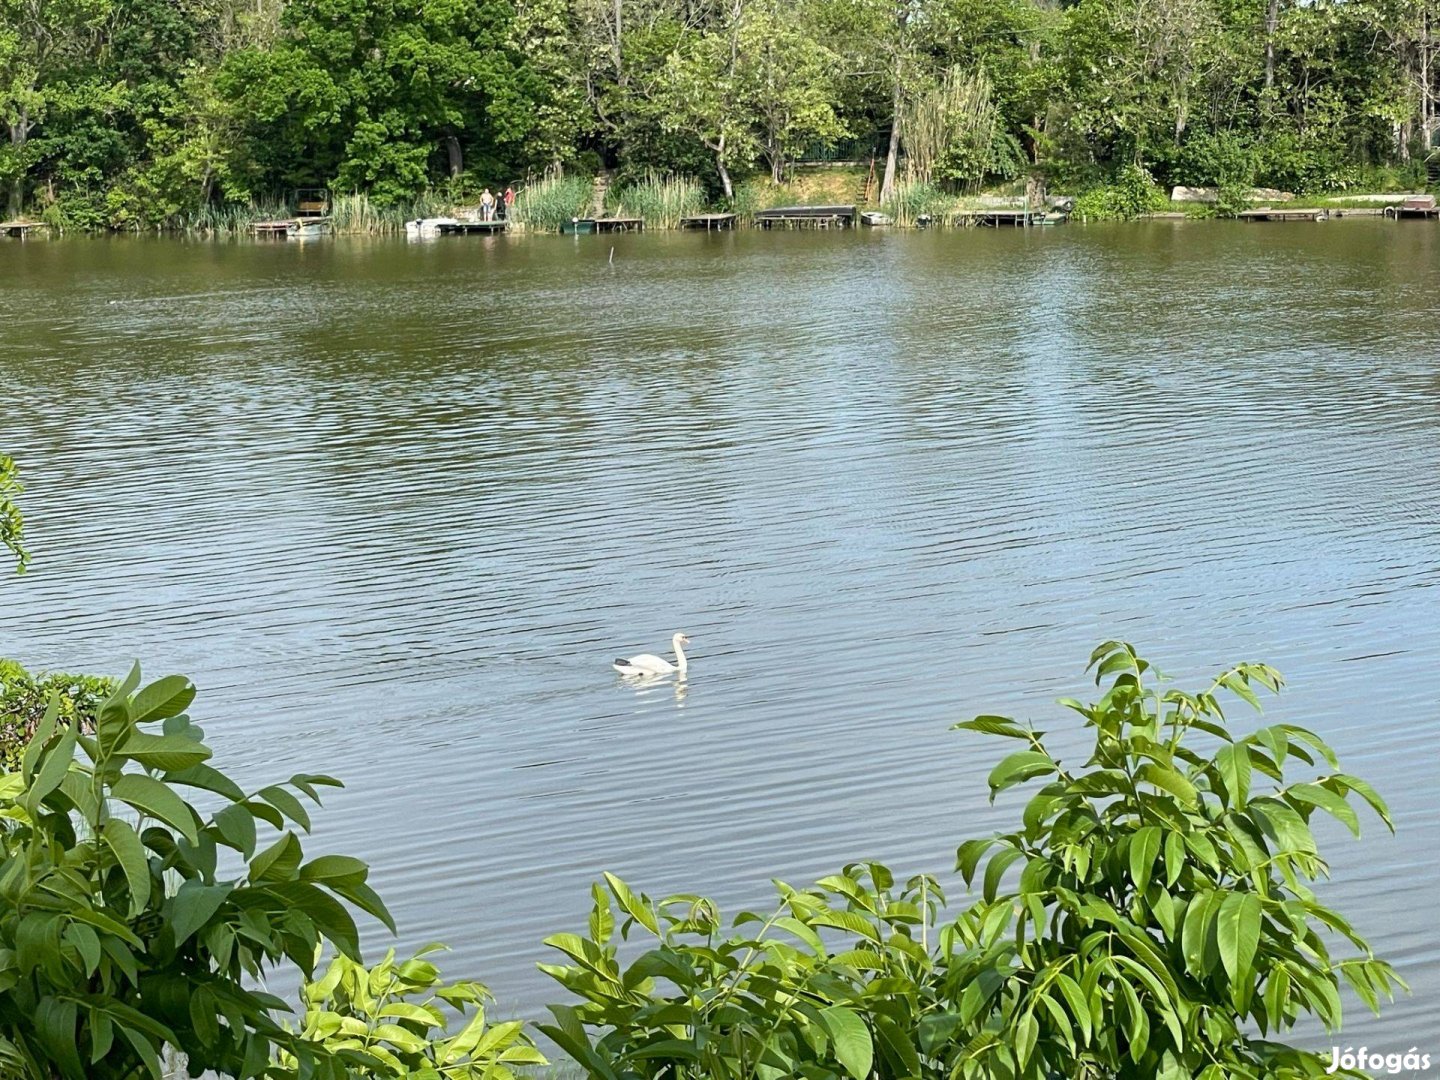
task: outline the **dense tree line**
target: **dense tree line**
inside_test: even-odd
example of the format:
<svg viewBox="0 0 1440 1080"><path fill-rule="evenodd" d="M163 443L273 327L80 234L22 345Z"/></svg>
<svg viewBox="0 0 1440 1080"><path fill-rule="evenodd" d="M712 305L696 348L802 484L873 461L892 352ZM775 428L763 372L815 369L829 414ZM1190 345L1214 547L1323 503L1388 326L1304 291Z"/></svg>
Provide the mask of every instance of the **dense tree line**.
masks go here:
<svg viewBox="0 0 1440 1080"><path fill-rule="evenodd" d="M10 217L27 210L80 226L141 226L180 222L209 208L274 199L295 186L326 184L393 205L428 189L513 179L557 165L577 172L662 170L698 176L720 200L747 174L784 177L795 160L823 155L876 161L876 188L916 179L959 189L1033 176L1076 190L1138 165L1165 183L1270 185L1295 190L1354 187L1377 167L1417 171L1436 122L1435 46L1429 28L1438 0L328 0L0 0L0 181Z"/></svg>

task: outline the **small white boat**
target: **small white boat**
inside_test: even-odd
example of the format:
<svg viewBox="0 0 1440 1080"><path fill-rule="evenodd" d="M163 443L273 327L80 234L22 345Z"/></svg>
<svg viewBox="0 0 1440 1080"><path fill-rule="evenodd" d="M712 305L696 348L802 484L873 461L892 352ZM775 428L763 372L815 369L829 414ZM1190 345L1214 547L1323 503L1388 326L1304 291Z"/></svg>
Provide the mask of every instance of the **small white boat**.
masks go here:
<svg viewBox="0 0 1440 1080"><path fill-rule="evenodd" d="M871 211L867 211L860 215L863 224L874 227L891 225L894 222L890 215L881 212Z"/></svg>
<svg viewBox="0 0 1440 1080"><path fill-rule="evenodd" d="M455 217L435 217L431 218L416 219L406 222L406 232L407 238L415 239L436 237L441 235L444 226L455 226L461 223Z"/></svg>
<svg viewBox="0 0 1440 1080"><path fill-rule="evenodd" d="M328 218L322 217L318 218L299 218L289 221L288 234L291 239L307 239L327 235L330 231L330 222Z"/></svg>

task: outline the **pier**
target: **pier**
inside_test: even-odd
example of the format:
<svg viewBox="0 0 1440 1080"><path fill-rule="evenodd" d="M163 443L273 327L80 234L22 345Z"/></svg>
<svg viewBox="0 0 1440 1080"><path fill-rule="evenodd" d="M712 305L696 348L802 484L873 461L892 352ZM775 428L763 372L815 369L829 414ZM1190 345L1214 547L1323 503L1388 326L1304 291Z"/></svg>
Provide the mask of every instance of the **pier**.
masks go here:
<svg viewBox="0 0 1440 1080"><path fill-rule="evenodd" d="M25 240L29 232L36 229L48 229L48 226L41 222L37 222L21 220L14 220L6 222L0 222L0 235Z"/></svg>
<svg viewBox="0 0 1440 1080"><path fill-rule="evenodd" d="M1329 214L1328 210L1317 208L1278 208L1264 207L1240 212L1237 216L1240 220L1251 221L1308 221L1312 222L1326 220Z"/></svg>
<svg viewBox="0 0 1440 1080"><path fill-rule="evenodd" d="M1385 208L1386 217L1432 219L1440 217L1440 208L1435 197L1430 195L1409 196L1401 204Z"/></svg>
<svg viewBox="0 0 1440 1080"><path fill-rule="evenodd" d="M608 217L594 219L595 230L600 233L629 232L636 232L643 231L644 223L643 218L633 217Z"/></svg>
<svg viewBox="0 0 1440 1080"><path fill-rule="evenodd" d="M682 229L724 230L728 229L732 230L736 227L737 215L733 213L706 213L681 218L679 224Z"/></svg>
<svg viewBox="0 0 1440 1080"><path fill-rule="evenodd" d="M488 235L504 232L508 223L504 220L492 220L490 221L445 221L437 222L435 227L441 235L471 235L475 234Z"/></svg>
<svg viewBox="0 0 1440 1080"><path fill-rule="evenodd" d="M779 207L758 211L754 215L755 225L769 229L777 225L788 228L805 227L823 228L832 227L844 228L854 225L857 215L857 206L820 205L816 206L801 206Z"/></svg>
<svg viewBox="0 0 1440 1080"><path fill-rule="evenodd" d="M1033 227L1047 223L1047 211L1040 209L1012 208L981 208L955 211L954 217L959 224L992 227Z"/></svg>

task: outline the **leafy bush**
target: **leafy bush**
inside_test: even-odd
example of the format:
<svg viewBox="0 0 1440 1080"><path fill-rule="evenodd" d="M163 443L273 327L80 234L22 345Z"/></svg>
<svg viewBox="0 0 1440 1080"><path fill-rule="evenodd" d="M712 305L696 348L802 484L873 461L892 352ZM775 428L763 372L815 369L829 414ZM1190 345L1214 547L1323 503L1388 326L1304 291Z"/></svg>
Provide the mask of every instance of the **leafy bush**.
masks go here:
<svg viewBox="0 0 1440 1080"><path fill-rule="evenodd" d="M303 1038L349 1061L369 1080L493 1080L513 1080L512 1066L548 1064L516 1021L488 1025L484 1005L491 995L481 983L470 981L443 984L438 968L424 957L443 947L432 944L398 964L393 949L372 969L344 955L333 958L321 979L303 985L301 995L305 1011ZM457 1034L448 1034L451 1015L474 1009ZM283 1064L297 1067L292 1057Z"/></svg>
<svg viewBox="0 0 1440 1080"><path fill-rule="evenodd" d="M896 891L890 871L877 864L856 864L803 893L777 881L780 903L772 913L741 912L725 929L717 905L702 896L681 895L654 902L611 875L594 890L588 937L562 933L546 940L572 963L541 966L584 1003L550 1006L555 1022L540 1028L593 1078L714 1078L803 1076L816 1079L919 1075L912 1034L921 1023L922 993L933 963L925 940L943 895L932 879L918 876ZM619 910L621 940L637 932L654 944L626 967L618 960L613 899Z"/></svg>
<svg viewBox="0 0 1440 1080"><path fill-rule="evenodd" d="M20 768L20 755L40 724L54 696L57 710L56 719L58 723L69 726L78 722L84 734L93 734L96 716L102 703L115 689L116 682L108 677L57 673L32 674L19 664L10 660L0 659L0 759L6 772Z"/></svg>
<svg viewBox="0 0 1440 1080"><path fill-rule="evenodd" d="M1109 183L1089 190L1077 198L1072 214L1084 220L1129 220L1147 213L1163 209L1168 205L1167 198L1146 169L1136 165L1127 165L1118 172Z"/></svg>
<svg viewBox="0 0 1440 1080"><path fill-rule="evenodd" d="M23 542L23 516L14 498L23 492L23 487L18 479L15 461L9 455L0 455L0 544L15 559L17 572L24 573L29 561L29 554Z"/></svg>
<svg viewBox="0 0 1440 1080"><path fill-rule="evenodd" d="M1326 870L1310 828L1313 814L1323 810L1359 834L1352 794L1391 824L1384 801L1363 781L1339 770L1333 751L1311 730L1279 723L1238 738L1228 729L1219 699L1224 692L1258 707L1256 688L1279 691L1280 675L1263 664L1237 664L1197 694L1162 688L1151 666L1128 645L1108 641L1090 659L1107 691L1093 704L1064 700L1094 732L1094 749L1081 768L1068 768L1048 750L1045 734L1007 718L985 715L956 726L1020 742L989 774L991 794L1042 779L1016 831L959 845L956 870L981 893L958 917L934 929L943 894L934 879L917 876L898 891L887 868L857 864L803 892L777 882L781 902L770 914L740 913L727 927L710 899L688 894L653 902L610 875L595 889L587 936L559 934L546 941L569 961L542 967L582 1002L550 1007L555 1022L541 1027L592 1078L763 1080L794 1076L827 1080L1044 1080L1059 1076L1119 1080L1284 1080L1325 1075L1326 1061L1277 1040L1306 1013L1337 1029L1342 979L1374 1010L1403 983L1339 914L1321 904L1308 884ZM618 959L618 938L639 934L653 944L627 966ZM1348 942L1356 955L1332 958L1334 936Z"/></svg>
<svg viewBox="0 0 1440 1080"><path fill-rule="evenodd" d="M93 736L58 722L58 705L51 704L23 755L21 770L0 777L0 1068L28 1080L161 1080L160 1056L170 1047L186 1056L193 1075L207 1069L242 1080L262 1075L280 1049L320 1080L344 1076L344 1064L323 1047L285 1031L270 1015L285 1003L255 987L272 967L288 960L308 974L323 942L358 961L358 934L343 900L391 925L385 906L366 883L367 867L354 858L328 854L305 862L300 841L285 819L308 831L309 817L296 792L318 803L318 787L339 785L328 777L303 775L247 793L207 763L212 753L185 712L196 692L186 679L174 675L141 688L138 667L99 708ZM206 817L181 794L186 788L201 791L220 808ZM235 879L219 876L221 849L241 863ZM281 834L257 853L257 824Z"/></svg>
<svg viewBox="0 0 1440 1080"><path fill-rule="evenodd" d="M1045 781L1024 810L1022 830L960 846L958 866L969 883L985 859L983 899L956 924L965 952L952 960L950 975L964 1013L987 1016L962 1028L972 1048L960 1076L1083 1076L1215 1080L1322 1076L1326 1067L1317 1055L1252 1035L1283 1033L1307 1012L1338 1029L1342 978L1373 1010L1403 982L1338 913L1322 905L1307 884L1326 871L1311 830L1311 816L1323 810L1359 836L1359 820L1349 798L1357 795L1390 827L1387 805L1367 783L1340 770L1334 752L1311 730L1279 723L1238 738L1227 728L1219 696L1224 691L1258 708L1257 687L1279 692L1282 678L1264 664L1239 664L1197 694L1159 687L1153 668L1128 645L1108 641L1092 654L1098 681L1111 677L1111 687L1095 705L1065 700L1095 734L1094 751L1080 769L1067 768L1047 749L1042 732L988 715L957 726L1021 742L990 774L991 795L1033 779ZM1345 938L1359 955L1333 960L1325 936ZM999 888L1011 866L1021 871L1014 889ZM1321 775L1291 780L1286 773L1317 770ZM1193 745L1196 735L1214 740L1205 751Z"/></svg>

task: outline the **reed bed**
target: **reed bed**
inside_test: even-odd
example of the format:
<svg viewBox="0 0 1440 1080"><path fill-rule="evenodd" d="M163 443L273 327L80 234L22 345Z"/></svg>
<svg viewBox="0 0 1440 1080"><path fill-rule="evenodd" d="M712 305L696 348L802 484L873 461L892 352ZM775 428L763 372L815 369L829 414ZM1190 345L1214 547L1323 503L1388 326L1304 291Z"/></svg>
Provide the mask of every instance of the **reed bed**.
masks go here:
<svg viewBox="0 0 1440 1080"><path fill-rule="evenodd" d="M704 209L705 197L702 185L693 177L661 173L651 170L640 180L627 184L615 191L607 201L607 211L614 217L638 217L644 220L647 228L676 229L683 218L700 213Z"/></svg>
<svg viewBox="0 0 1440 1080"><path fill-rule="evenodd" d="M935 225L949 224L961 201L955 196L946 193L931 183L909 181L898 182L891 196L882 202L881 210L892 218L896 225L904 227L914 226L922 218L928 217Z"/></svg>
<svg viewBox="0 0 1440 1080"><path fill-rule="evenodd" d="M593 181L590 177L567 176L556 173L528 183L518 193L509 216L511 224L538 231L558 231L563 224L588 213L593 194Z"/></svg>

